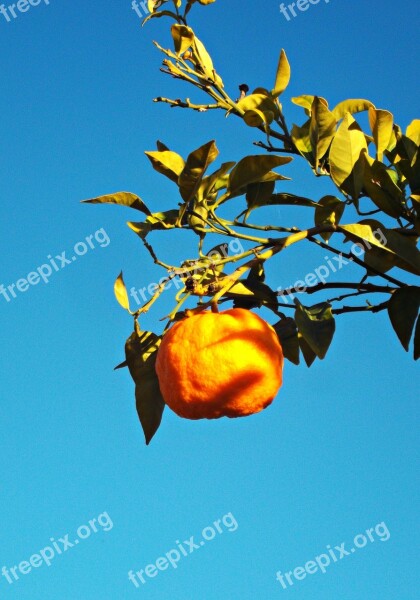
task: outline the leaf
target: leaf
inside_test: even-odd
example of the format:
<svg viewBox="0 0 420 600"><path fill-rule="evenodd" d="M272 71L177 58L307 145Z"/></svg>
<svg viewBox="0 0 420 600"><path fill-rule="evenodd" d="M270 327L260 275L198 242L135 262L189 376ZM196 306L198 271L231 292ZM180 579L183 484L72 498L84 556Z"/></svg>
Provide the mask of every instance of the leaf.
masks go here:
<svg viewBox="0 0 420 600"><path fill-rule="evenodd" d="M220 168L210 175L203 178L197 193L197 198L200 200L206 199L208 202L212 200L212 195L217 195L217 192L228 187L229 176L226 174L234 167L236 163L231 161L223 163Z"/></svg>
<svg viewBox="0 0 420 600"><path fill-rule="evenodd" d="M283 350L284 357L294 364L299 366L300 360L300 350L297 326L293 318L284 318L274 325L273 327L276 332Z"/></svg>
<svg viewBox="0 0 420 600"><path fill-rule="evenodd" d="M291 70L289 62L286 55L285 51L282 49L280 54L277 71L275 84L273 89L271 93L274 98L276 98L284 92L288 85L290 81L291 74Z"/></svg>
<svg viewBox="0 0 420 600"><path fill-rule="evenodd" d="M299 345L306 363L307 367L311 366L315 360L317 356L316 354L309 345L306 341L302 334L299 331L298 336Z"/></svg>
<svg viewBox="0 0 420 600"><path fill-rule="evenodd" d="M393 133L393 115L388 111L370 107L368 112L369 116L369 121L377 151L377 159L381 161L385 150L387 149Z"/></svg>
<svg viewBox="0 0 420 600"><path fill-rule="evenodd" d="M234 305L235 308L245 308L250 309L256 307L266 306L275 310L278 308L278 298L276 293L266 284L249 275L248 278L237 283L236 283L227 291L226 296L231 298L235 298Z"/></svg>
<svg viewBox="0 0 420 600"><path fill-rule="evenodd" d="M149 21L152 19L156 18L160 18L166 16L171 17L176 19L177 17L176 13L171 12L173 11L164 10L162 11L155 12L148 14L142 22L142 27Z"/></svg>
<svg viewBox="0 0 420 600"><path fill-rule="evenodd" d="M314 96L312 95L301 95L297 97L292 97L291 100L293 103L304 108L307 115L310 115L314 98Z"/></svg>
<svg viewBox="0 0 420 600"><path fill-rule="evenodd" d="M417 321L417 323L414 338L414 360L418 360L420 357L420 316Z"/></svg>
<svg viewBox="0 0 420 600"><path fill-rule="evenodd" d="M302 127L296 126L298 125L293 125L291 132L291 137L293 142L297 149L300 153L307 161L312 167L315 163L315 160L313 148L311 143L310 134L310 126L311 120L309 119Z"/></svg>
<svg viewBox="0 0 420 600"><path fill-rule="evenodd" d="M318 97L315 97L312 106L312 110L310 122L309 135L311 146L315 155L315 169L318 169L319 162L323 157L327 151L335 134L336 128L336 119L335 117Z"/></svg>
<svg viewBox="0 0 420 600"><path fill-rule="evenodd" d="M286 205L307 207L316 208L318 205L318 203L305 197L295 195L286 193L279 193L273 195L270 201L269 205Z"/></svg>
<svg viewBox="0 0 420 600"><path fill-rule="evenodd" d="M183 158L178 154L172 151L150 151L145 153L149 159L154 169L158 172L164 175L174 182L178 184L178 179L185 165Z"/></svg>
<svg viewBox="0 0 420 600"><path fill-rule="evenodd" d="M205 74L207 78L214 80L216 75L211 57L204 45L197 37L194 37L193 46L193 50L203 68ZM220 83L222 83L220 79Z"/></svg>
<svg viewBox="0 0 420 600"><path fill-rule="evenodd" d="M246 96L237 102L237 106L244 112L251 111L259 111L263 113L271 112L275 118L279 115L279 111L277 106L273 99L261 93L255 94L255 93Z"/></svg>
<svg viewBox="0 0 420 600"><path fill-rule="evenodd" d="M178 55L182 54L192 46L194 39L194 34L193 30L189 27L182 25L176 24L171 25L171 32L174 43L175 52Z"/></svg>
<svg viewBox="0 0 420 600"><path fill-rule="evenodd" d="M103 204L114 204L118 205L132 208L140 211L148 215L152 214L141 199L136 195L132 193L128 192L118 192L116 193L102 196L82 201L82 203Z"/></svg>
<svg viewBox="0 0 420 600"><path fill-rule="evenodd" d="M230 174L228 190L231 196L249 184L260 181L274 168L289 163L293 157L270 155L253 155L244 158L238 162Z"/></svg>
<svg viewBox="0 0 420 600"><path fill-rule="evenodd" d="M415 119L407 126L406 133L406 137L413 141L415 145L419 147L420 145L420 119Z"/></svg>
<svg viewBox="0 0 420 600"><path fill-rule="evenodd" d="M214 141L210 141L194 151L189 155L182 171L179 176L178 183L180 189L180 193L184 201L188 202L194 198L196 194L205 172L208 167L217 157L219 153Z"/></svg>
<svg viewBox="0 0 420 600"><path fill-rule="evenodd" d="M311 349L320 359L324 358L332 341L335 330L335 320L331 309L331 305L325 302L309 307L305 307L296 299L297 308L295 314L295 320L300 333Z"/></svg>
<svg viewBox="0 0 420 600"><path fill-rule="evenodd" d="M170 151L170 150L164 143L159 140L158 139L156 143L157 147L157 150L161 152L164 151Z"/></svg>
<svg viewBox="0 0 420 600"><path fill-rule="evenodd" d="M123 275L122 271L117 278L114 284L114 293L117 300L120 305L126 310L130 312L129 300L125 284L123 279Z"/></svg>
<svg viewBox="0 0 420 600"><path fill-rule="evenodd" d="M135 393L136 399L136 408L145 436L146 444L148 445L156 432L160 425L165 404L159 388L159 384L155 368L155 363L158 349L161 342L161 338L153 333L149 332L141 332L135 331L128 339L125 347L126 359L130 373L136 385Z"/></svg>
<svg viewBox="0 0 420 600"><path fill-rule="evenodd" d="M388 312L391 323L404 349L408 351L410 342L415 324L419 314L420 306L420 287L409 287L399 288L392 295L388 305Z"/></svg>
<svg viewBox="0 0 420 600"><path fill-rule="evenodd" d="M405 270L414 274L420 275L420 253L416 246L416 237L404 235L394 230L387 229L380 223L372 219L366 219L357 224L345 225L339 225L338 230L343 232L349 238L357 243L362 242L364 246L372 246L387 254L392 266L397 266Z"/></svg>
<svg viewBox="0 0 420 600"><path fill-rule="evenodd" d="M404 193L393 180L389 171L383 163L373 159L365 154L365 160L363 180L363 187L375 205L388 215L392 217L397 218L403 214Z"/></svg>
<svg viewBox="0 0 420 600"><path fill-rule="evenodd" d="M161 230L174 228L176 226L179 216L179 210L175 209L163 212L151 214L144 222L128 222L127 224L143 241L149 233L154 230Z"/></svg>
<svg viewBox="0 0 420 600"><path fill-rule="evenodd" d="M337 187L349 195L356 201L363 186L363 168L364 166L363 153L367 151L367 145L365 137L360 127L348 112L339 127L337 132L332 142L329 157L332 178Z"/></svg>
<svg viewBox="0 0 420 600"><path fill-rule="evenodd" d="M321 198L315 210L315 225L317 226L325 224L330 225L337 225L340 221L345 208L345 203L334 196L328 195ZM330 232L325 232L320 234L327 243L333 233Z"/></svg>
<svg viewBox="0 0 420 600"><path fill-rule="evenodd" d="M343 101L336 105L332 112L337 120L338 121L344 118L347 113L353 114L365 111L371 108L375 108L372 102L362 99L350 99Z"/></svg>
<svg viewBox="0 0 420 600"><path fill-rule="evenodd" d="M273 194L275 187L275 182L258 182L247 185L246 200L248 208L246 213L245 220L246 220L253 209L261 206L265 206L269 204Z"/></svg>

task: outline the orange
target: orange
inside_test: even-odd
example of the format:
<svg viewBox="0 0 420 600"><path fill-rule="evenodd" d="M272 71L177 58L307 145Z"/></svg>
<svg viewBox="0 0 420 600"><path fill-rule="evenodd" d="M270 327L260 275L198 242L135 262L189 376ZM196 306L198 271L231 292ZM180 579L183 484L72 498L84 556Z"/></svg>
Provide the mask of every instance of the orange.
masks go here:
<svg viewBox="0 0 420 600"><path fill-rule="evenodd" d="M240 308L236 308L218 313L204 311L177 322L164 335L157 355L156 366L160 389L166 404L179 416L189 419L194 419L245 416L259 412L271 404L282 384L283 352L275 331L269 324L253 312Z"/></svg>

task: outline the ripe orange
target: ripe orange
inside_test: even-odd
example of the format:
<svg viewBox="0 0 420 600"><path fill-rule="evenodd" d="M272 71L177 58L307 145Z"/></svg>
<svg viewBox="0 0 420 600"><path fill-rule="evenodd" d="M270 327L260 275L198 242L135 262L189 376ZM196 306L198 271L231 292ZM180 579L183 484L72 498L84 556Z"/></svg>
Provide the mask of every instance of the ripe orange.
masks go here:
<svg viewBox="0 0 420 600"><path fill-rule="evenodd" d="M282 384L283 352L275 331L269 324L257 315L248 310L237 308L218 313L204 311L177 322L164 335L156 358L156 370L162 395L167 405L181 417L192 419L246 416L261 411L272 402Z"/></svg>

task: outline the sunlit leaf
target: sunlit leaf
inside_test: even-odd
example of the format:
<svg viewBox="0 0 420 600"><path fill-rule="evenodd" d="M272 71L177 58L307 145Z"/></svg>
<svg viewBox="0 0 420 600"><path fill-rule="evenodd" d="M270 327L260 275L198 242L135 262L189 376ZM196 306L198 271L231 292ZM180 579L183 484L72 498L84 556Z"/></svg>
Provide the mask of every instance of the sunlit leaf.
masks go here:
<svg viewBox="0 0 420 600"><path fill-rule="evenodd" d="M158 172L164 175L177 184L179 176L185 165L183 158L178 154L172 151L163 150L165 151L153 151L145 152L146 156L148 157L154 169Z"/></svg>
<svg viewBox="0 0 420 600"><path fill-rule="evenodd" d="M291 73L291 69L285 51L282 49L280 54L277 71L275 84L272 92L272 96L276 98L284 92L288 85L290 81Z"/></svg>
<svg viewBox="0 0 420 600"><path fill-rule="evenodd" d="M345 208L345 203L334 196L328 195L320 199L315 210L315 225L317 226L325 224L328 225L337 225L340 221ZM331 232L324 232L320 234L326 242L329 240L332 234Z"/></svg>
<svg viewBox="0 0 420 600"><path fill-rule="evenodd" d="M374 108L373 103L367 100L361 99L348 99L337 104L332 111L337 121L341 120L347 113L354 114L361 112L366 111L370 108Z"/></svg>
<svg viewBox="0 0 420 600"><path fill-rule="evenodd" d="M102 204L115 204L120 206L129 207L140 211L148 215L152 214L141 199L136 195L132 193L128 192L117 192L117 193L106 195L100 196L95 198L82 201L83 203Z"/></svg>
<svg viewBox="0 0 420 600"><path fill-rule="evenodd" d="M293 157L270 155L255 155L248 156L239 161L230 174L228 191L231 195L248 185L262 180L264 176L274 168L289 163Z"/></svg>
<svg viewBox="0 0 420 600"><path fill-rule="evenodd" d="M126 310L130 312L129 300L125 284L123 279L123 275L122 271L117 278L114 284L114 293L117 300L122 307Z"/></svg>

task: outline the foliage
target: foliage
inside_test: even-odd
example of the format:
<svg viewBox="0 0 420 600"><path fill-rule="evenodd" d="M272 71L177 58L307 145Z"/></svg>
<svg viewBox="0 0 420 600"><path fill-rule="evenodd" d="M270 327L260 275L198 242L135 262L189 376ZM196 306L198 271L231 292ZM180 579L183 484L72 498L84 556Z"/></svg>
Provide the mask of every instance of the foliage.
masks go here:
<svg viewBox="0 0 420 600"><path fill-rule="evenodd" d="M229 301L240 307L267 307L277 318L275 326L287 359L298 365L301 353L308 366L327 355L335 330L335 318L338 314L388 311L391 323L403 347L408 350L414 331L414 359L420 357L420 287L413 285L413 276L420 275L420 254L417 245L420 230L420 120L413 120L403 133L389 111L377 108L366 99L347 99L332 108L324 97L302 94L291 101L303 109L303 122L289 129L280 99L290 82L291 70L285 51L281 51L272 89L259 87L250 92L247 84L239 85L239 96L235 99L228 93L208 51L187 22L187 17L195 4L208 5L216 0L148 0L150 14L144 21L167 16L174 21L171 28L174 50L166 49L155 43L164 56L162 72L187 83L209 97L208 104L158 97L155 102L204 113L211 110L221 110L264 134L264 141L254 142L265 154L250 154L237 162L225 162L211 171L219 152L213 139L194 150L185 158L158 141L156 151L145 152L153 168L178 186L180 203L170 211L152 213L138 196L124 191L86 201L92 203L111 203L130 207L144 214L144 220L129 223L130 228L138 235L155 263L167 270L167 280L160 284L152 298L132 313L121 274L114 289L119 303L134 316L135 328L126 345L126 360L121 366L128 366L136 385L137 408L148 444L159 426L164 406L154 370L154 361L162 335L141 331L138 320L162 294L166 283L175 277L182 278L183 287L176 296L176 304L167 318L166 329L184 314L182 307L189 300L198 298L197 310ZM346 289L349 293L307 306L295 299L294 316L287 316L281 311L292 306L279 300L279 294L265 282L264 264L278 254L300 241L323 248L358 265L361 270L358 281L321 283L302 289L287 289L288 294L313 294L328 289ZM316 200L276 191L276 183L288 179L277 171L296 157L308 164L315 177L329 177L337 189L337 196L328 195ZM198 240L197 259L175 267L161 261L147 238L152 231L174 229L194 230ZM263 226L250 223L251 213L262 206L306 207L311 221L306 229L269 224ZM235 256L216 251L204 252L204 242L210 233L252 242L252 247ZM223 217L223 205L236 206L238 197L244 197L245 207L233 220ZM342 305L344 298L356 298L367 294L380 299L374 303ZM354 115L367 113L369 129L364 131ZM349 251L337 248L336 241L353 244ZM396 268L400 270L398 278L387 273Z"/></svg>

